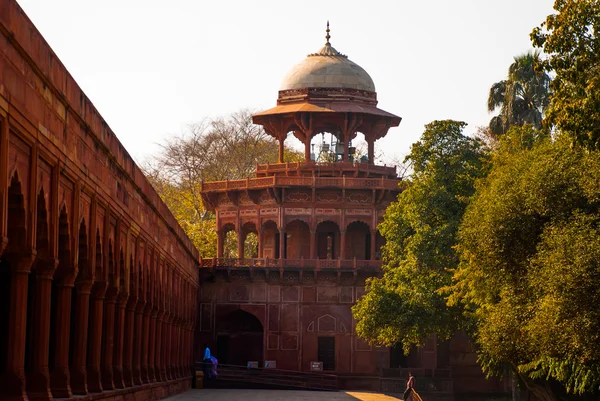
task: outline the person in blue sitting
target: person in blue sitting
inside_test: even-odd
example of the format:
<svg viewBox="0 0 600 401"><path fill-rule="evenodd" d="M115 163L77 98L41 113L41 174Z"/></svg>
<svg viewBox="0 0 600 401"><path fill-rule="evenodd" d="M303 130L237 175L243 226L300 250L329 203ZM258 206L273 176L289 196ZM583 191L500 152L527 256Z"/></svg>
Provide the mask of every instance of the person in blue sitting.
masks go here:
<svg viewBox="0 0 600 401"><path fill-rule="evenodd" d="M204 375L207 379L211 378L211 374L210 372L212 363L211 358L211 354L210 349L207 344L204 344L204 348L205 348L204 352L203 361L203 369Z"/></svg>

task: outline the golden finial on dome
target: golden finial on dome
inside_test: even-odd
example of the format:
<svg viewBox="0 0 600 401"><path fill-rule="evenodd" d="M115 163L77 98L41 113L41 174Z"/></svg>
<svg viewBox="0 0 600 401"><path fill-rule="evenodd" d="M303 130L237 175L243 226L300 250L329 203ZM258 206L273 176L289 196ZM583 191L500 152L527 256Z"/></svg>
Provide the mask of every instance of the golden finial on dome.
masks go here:
<svg viewBox="0 0 600 401"><path fill-rule="evenodd" d="M330 21L327 21L326 38L327 42L325 43L330 44L329 40L331 36L330 37L329 31L330 33L329 22Z"/></svg>

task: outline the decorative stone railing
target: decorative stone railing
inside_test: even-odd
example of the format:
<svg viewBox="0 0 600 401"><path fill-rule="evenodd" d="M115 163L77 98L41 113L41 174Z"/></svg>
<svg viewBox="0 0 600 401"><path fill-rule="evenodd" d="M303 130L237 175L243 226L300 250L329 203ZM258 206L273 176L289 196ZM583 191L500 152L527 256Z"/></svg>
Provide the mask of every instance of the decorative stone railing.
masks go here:
<svg viewBox="0 0 600 401"><path fill-rule="evenodd" d="M226 191L232 189L258 189L270 187L297 186L321 188L326 187L362 189L376 189L401 190L400 184L402 181L398 179L372 178L328 177L277 176L271 176L269 177L250 178L243 180L233 180L210 182L203 182L201 188L202 192L215 191Z"/></svg>
<svg viewBox="0 0 600 401"><path fill-rule="evenodd" d="M393 178L397 175L396 167L375 165L368 163L340 162L318 162L311 161L309 162L293 162L256 165L256 172L257 176L303 170L326 171L349 172L355 172L379 174L383 174Z"/></svg>
<svg viewBox="0 0 600 401"><path fill-rule="evenodd" d="M318 270L330 270L341 269L377 271L381 269L382 264L381 260L336 259L282 259L260 258L201 258L201 268L288 268Z"/></svg>

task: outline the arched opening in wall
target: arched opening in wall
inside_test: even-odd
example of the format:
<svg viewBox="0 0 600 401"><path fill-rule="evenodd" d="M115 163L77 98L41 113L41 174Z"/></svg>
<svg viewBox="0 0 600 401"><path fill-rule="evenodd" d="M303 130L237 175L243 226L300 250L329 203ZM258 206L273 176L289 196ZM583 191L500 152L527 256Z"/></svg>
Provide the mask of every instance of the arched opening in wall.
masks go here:
<svg viewBox="0 0 600 401"><path fill-rule="evenodd" d="M263 223L263 233L262 256L263 258L278 259L279 257L279 233L278 228L276 223L270 220Z"/></svg>
<svg viewBox="0 0 600 401"><path fill-rule="evenodd" d="M223 243L223 258L238 258L238 251L237 247L238 239L238 234L233 223L228 223L222 227Z"/></svg>
<svg viewBox="0 0 600 401"><path fill-rule="evenodd" d="M0 260L0 376L4 374L8 365L8 340L10 312L10 308L11 266L6 254L23 250L26 240L24 199L21 188L21 184L17 172L12 177L8 191L8 224L7 228L8 244L4 254Z"/></svg>
<svg viewBox="0 0 600 401"><path fill-rule="evenodd" d="M317 255L318 259L337 259L340 254L340 232L338 224L332 221L324 221L319 223L316 230L317 242Z"/></svg>
<svg viewBox="0 0 600 401"><path fill-rule="evenodd" d="M66 206L62 206L59 218L58 251L59 266L55 278L52 282L51 297L50 333L49 352L49 368L51 372L56 367L56 342L58 312L58 292L61 279L60 275L64 275L64 269L62 265L68 265L71 259L70 238L70 231Z"/></svg>
<svg viewBox="0 0 600 401"><path fill-rule="evenodd" d="M355 258L358 260L370 260L371 246L371 232L369 227L365 222L355 221L347 226L346 233L346 258L351 259Z"/></svg>
<svg viewBox="0 0 600 401"><path fill-rule="evenodd" d="M357 163L368 163L368 144L365 137L363 133L357 132L355 138L350 142L349 147L349 161Z"/></svg>
<svg viewBox="0 0 600 401"><path fill-rule="evenodd" d="M284 162L300 162L304 161L304 144L292 132L288 133L284 143Z"/></svg>
<svg viewBox="0 0 600 401"><path fill-rule="evenodd" d="M259 319L252 314L241 309L237 309L218 319L216 325L217 338L216 357L220 363L234 365L240 365L244 366L250 361L255 361L262 362L263 356L263 327Z"/></svg>
<svg viewBox="0 0 600 401"><path fill-rule="evenodd" d="M78 272L71 295L71 308L70 329L69 352L69 367L73 367L77 339L75 338L76 328L79 323L77 320L77 308L79 308L78 303L78 287L81 280L89 279L88 250L87 232L85 220L82 220L79 227L78 250Z"/></svg>
<svg viewBox="0 0 600 401"><path fill-rule="evenodd" d="M258 232L255 223L247 222L242 227L243 242L243 246L244 258L258 258Z"/></svg>
<svg viewBox="0 0 600 401"><path fill-rule="evenodd" d="M308 259L310 258L310 229L307 223L304 221L296 219L290 222L286 225L285 232L285 248L286 252L285 257L287 259L299 259L303 258Z"/></svg>
<svg viewBox="0 0 600 401"><path fill-rule="evenodd" d="M41 296L36 292L38 271L40 269L47 268L43 263L48 263L47 259L49 254L49 241L48 218L44 191L42 187L38 195L36 206L36 252L37 250L36 260L30 273L28 279L27 323L26 328L25 372L30 372L34 362L35 345L34 343L36 334L34 324L38 318L36 308L36 297Z"/></svg>
<svg viewBox="0 0 600 401"><path fill-rule="evenodd" d="M311 160L321 164L331 163L341 161L344 147L343 144L343 139L340 138L339 131L339 127L331 125L328 129L318 133L312 137L310 146ZM323 176L327 175L327 172L324 172Z"/></svg>

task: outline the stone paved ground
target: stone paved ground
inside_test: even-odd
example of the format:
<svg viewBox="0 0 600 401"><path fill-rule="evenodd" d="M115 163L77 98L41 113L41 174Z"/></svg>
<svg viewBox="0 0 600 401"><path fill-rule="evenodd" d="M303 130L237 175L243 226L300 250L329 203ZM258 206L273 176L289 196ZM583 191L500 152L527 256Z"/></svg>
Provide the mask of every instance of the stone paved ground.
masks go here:
<svg viewBox="0 0 600 401"><path fill-rule="evenodd" d="M195 389L164 399L164 401L259 401L269 400L270 401L314 401L318 400L335 401L397 401L402 399L391 396L382 394L361 392L332 392L310 391L276 390L263 390L215 389L205 389L197 390Z"/></svg>

